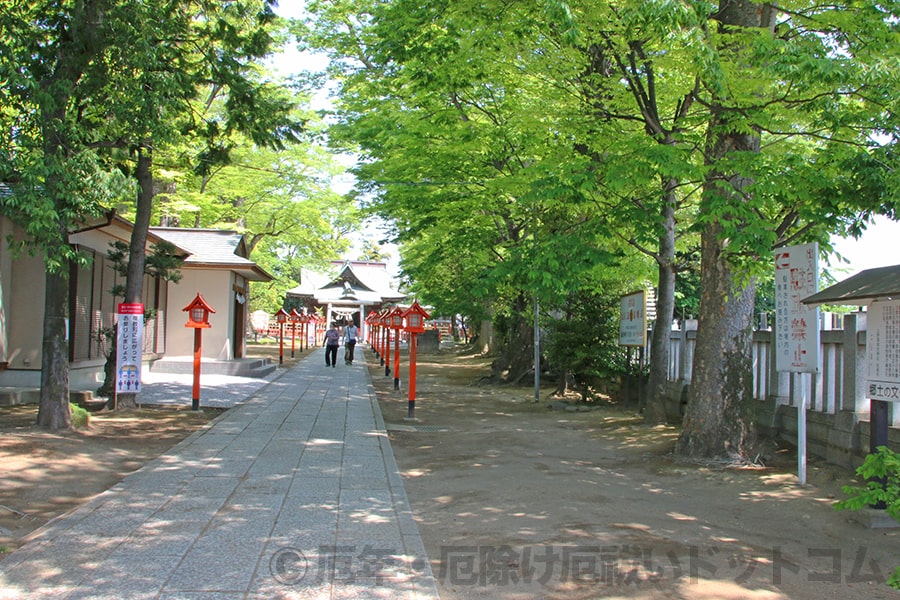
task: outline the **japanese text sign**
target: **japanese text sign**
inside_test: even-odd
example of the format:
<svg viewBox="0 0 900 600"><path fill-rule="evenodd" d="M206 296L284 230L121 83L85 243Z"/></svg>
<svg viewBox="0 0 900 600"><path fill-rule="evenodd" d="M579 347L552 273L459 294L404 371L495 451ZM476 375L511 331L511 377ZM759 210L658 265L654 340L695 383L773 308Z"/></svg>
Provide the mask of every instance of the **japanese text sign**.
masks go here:
<svg viewBox="0 0 900 600"><path fill-rule="evenodd" d="M121 303L118 308L117 352L116 373L116 393L140 393L142 354L143 328L143 304L135 303Z"/></svg>
<svg viewBox="0 0 900 600"><path fill-rule="evenodd" d="M642 347L646 345L646 299L644 290L621 297L620 309L619 346L637 346Z"/></svg>
<svg viewBox="0 0 900 600"><path fill-rule="evenodd" d="M776 337L775 341L776 367L778 371L814 373L818 371L819 335L818 307L810 307L801 303L802 300L818 291L818 247L816 243L779 248L775 253L775 283Z"/></svg>
<svg viewBox="0 0 900 600"><path fill-rule="evenodd" d="M867 374L866 385L866 396L870 399L900 402L900 300L875 301L868 306L866 351Z"/></svg>

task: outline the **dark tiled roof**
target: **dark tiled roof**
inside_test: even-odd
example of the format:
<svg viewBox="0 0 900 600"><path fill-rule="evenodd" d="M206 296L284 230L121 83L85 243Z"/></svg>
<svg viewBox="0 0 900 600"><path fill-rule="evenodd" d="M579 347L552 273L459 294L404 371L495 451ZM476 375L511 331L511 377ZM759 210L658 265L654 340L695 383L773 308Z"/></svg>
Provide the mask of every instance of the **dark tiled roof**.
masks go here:
<svg viewBox="0 0 900 600"><path fill-rule="evenodd" d="M846 304L857 305L866 304L877 299L895 298L900 299L900 265L865 270L845 280L805 298L801 302L808 305L831 304Z"/></svg>
<svg viewBox="0 0 900 600"><path fill-rule="evenodd" d="M230 268L239 272L253 280L270 281L272 277L256 265L256 263L240 254L243 250L242 236L234 231L207 229L198 229L151 227L150 231L159 237L174 244L190 253L185 262L185 267L196 266Z"/></svg>

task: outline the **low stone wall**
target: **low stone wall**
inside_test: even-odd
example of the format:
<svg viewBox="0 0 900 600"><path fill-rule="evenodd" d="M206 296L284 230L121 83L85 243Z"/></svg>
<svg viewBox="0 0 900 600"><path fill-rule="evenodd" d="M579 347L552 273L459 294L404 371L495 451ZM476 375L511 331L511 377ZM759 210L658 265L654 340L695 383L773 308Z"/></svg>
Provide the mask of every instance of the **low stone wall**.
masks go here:
<svg viewBox="0 0 900 600"><path fill-rule="evenodd" d="M855 470L864 460L870 449L870 423L868 414L843 410L833 414L807 410L807 454L850 470ZM763 401L757 401L757 424L759 432L764 437L795 446L797 442L797 407L777 402L774 397ZM684 414L689 386L670 381L666 403L668 420L673 423L680 423ZM893 448L900 447L900 428L889 427L889 446Z"/></svg>
<svg viewBox="0 0 900 600"><path fill-rule="evenodd" d="M427 354L437 353L440 348L441 332L436 329L431 329L425 331L425 332L417 335L417 352Z"/></svg>

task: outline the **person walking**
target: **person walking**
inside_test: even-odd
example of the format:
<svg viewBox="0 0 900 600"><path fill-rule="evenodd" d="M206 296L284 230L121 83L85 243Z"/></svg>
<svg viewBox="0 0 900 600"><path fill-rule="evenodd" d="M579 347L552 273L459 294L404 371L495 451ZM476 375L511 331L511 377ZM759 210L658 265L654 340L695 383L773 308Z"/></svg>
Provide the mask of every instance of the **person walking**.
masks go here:
<svg viewBox="0 0 900 600"><path fill-rule="evenodd" d="M340 344L341 335L336 323L332 323L331 328L327 330L324 336L324 343L326 351L325 356L325 360L326 366L336 367L337 352Z"/></svg>
<svg viewBox="0 0 900 600"><path fill-rule="evenodd" d="M343 337L345 348L345 364L352 365L354 358L354 351L358 336L358 329L352 321L350 324L345 327Z"/></svg>

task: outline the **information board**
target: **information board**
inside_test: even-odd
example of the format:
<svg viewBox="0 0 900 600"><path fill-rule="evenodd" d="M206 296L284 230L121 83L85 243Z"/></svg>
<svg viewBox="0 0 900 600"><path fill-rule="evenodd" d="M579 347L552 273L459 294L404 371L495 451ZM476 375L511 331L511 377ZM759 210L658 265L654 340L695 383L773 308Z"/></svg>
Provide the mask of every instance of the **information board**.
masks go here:
<svg viewBox="0 0 900 600"><path fill-rule="evenodd" d="M646 345L646 295L644 290L623 296L620 302L620 333L619 346L635 346L642 347Z"/></svg>
<svg viewBox="0 0 900 600"><path fill-rule="evenodd" d="M121 303L118 307L116 380L116 393L139 393L141 385L141 372L143 329L143 305L138 303Z"/></svg>
<svg viewBox="0 0 900 600"><path fill-rule="evenodd" d="M818 291L818 245L814 243L778 249L775 253L775 284L776 330L775 349L777 370L783 372L804 372L813 373L818 371L819 337L819 307L812 307L802 304L802 300Z"/></svg>
<svg viewBox="0 0 900 600"><path fill-rule="evenodd" d="M867 374L866 385L867 391L866 396L871 399L900 402L900 300L873 301L868 307L866 349Z"/></svg>

